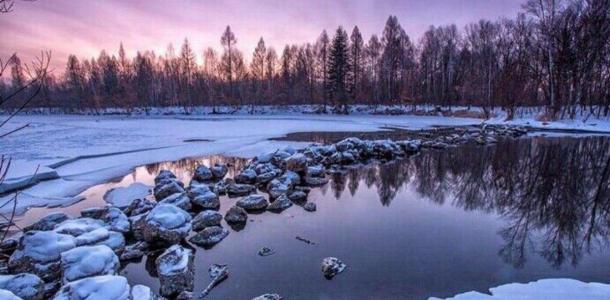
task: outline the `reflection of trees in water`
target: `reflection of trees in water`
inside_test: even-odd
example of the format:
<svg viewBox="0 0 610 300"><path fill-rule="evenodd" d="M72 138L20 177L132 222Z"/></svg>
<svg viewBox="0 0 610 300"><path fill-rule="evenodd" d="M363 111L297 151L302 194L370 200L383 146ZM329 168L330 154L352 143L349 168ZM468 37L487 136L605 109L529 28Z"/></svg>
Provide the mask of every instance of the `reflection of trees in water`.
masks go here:
<svg viewBox="0 0 610 300"><path fill-rule="evenodd" d="M497 213L507 220L507 225L499 233L506 242L499 254L502 258L518 267L525 263L528 250L537 252L557 268L567 261L575 265L584 252L590 251L592 246L604 244L610 232L610 140L600 136L580 139L560 138L536 138L505 141L494 147L461 147L439 151L430 151L410 159L368 167L363 170L353 170L340 178L332 178L331 186L336 197L340 196L347 183L352 194L362 181L369 187L375 186L383 206L389 205L403 185L409 184L419 194L436 203L443 204L450 198L453 205L469 210L476 210Z"/></svg>
<svg viewBox="0 0 610 300"><path fill-rule="evenodd" d="M157 163L144 166L145 170L151 175L155 175L162 170L171 170L179 179L186 180L191 178L194 170L197 166L202 164L210 167L217 163L227 165L229 170L228 175L229 177L233 177L237 172L245 167L248 161L247 159L235 157L226 157L218 155L213 156L209 156L202 158L188 158L176 161Z"/></svg>

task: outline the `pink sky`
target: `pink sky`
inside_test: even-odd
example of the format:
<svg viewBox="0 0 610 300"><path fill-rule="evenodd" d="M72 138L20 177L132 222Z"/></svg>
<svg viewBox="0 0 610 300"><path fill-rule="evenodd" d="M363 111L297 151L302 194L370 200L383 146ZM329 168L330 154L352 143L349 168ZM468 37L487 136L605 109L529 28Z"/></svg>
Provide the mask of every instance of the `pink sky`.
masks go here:
<svg viewBox="0 0 610 300"><path fill-rule="evenodd" d="M220 36L226 26L230 24L238 39L238 46L248 58L261 35L268 46L273 45L279 53L286 43L297 43L314 42L324 28L331 34L341 24L350 32L354 25L358 25L366 40L372 33L380 34L388 15L397 15L401 24L414 41L430 26L454 23L461 28L466 24L483 18L494 19L503 16L514 18L524 0L399 0L378 1L370 0L332 1L317 0L289 1L267 0L231 0L227 1L209 0L172 0L168 1L134 0L39 0L35 2L16 1L13 13L0 15L0 27L2 31L1 57L7 57L15 51L27 62L42 50L52 50L55 73L62 73L68 54L75 54L79 57L96 57L103 48L113 55L117 53L119 44L122 40L129 57L139 50L153 50L157 53L163 53L170 42L178 50L184 38L188 38L199 57L206 46L220 49Z"/></svg>

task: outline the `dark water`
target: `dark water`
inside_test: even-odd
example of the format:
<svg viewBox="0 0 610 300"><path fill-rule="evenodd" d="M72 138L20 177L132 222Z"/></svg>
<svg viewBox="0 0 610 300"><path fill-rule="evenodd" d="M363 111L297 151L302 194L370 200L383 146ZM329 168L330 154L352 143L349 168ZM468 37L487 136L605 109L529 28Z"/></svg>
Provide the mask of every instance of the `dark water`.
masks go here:
<svg viewBox="0 0 610 300"><path fill-rule="evenodd" d="M485 292L491 287L512 282L527 282L543 278L567 277L585 281L610 282L610 250L608 243L610 232L610 139L604 137L574 138L538 138L501 141L497 146L481 147L468 145L440 151L427 151L408 159L351 170L342 175L333 175L329 184L310 193L309 200L316 203L318 210L311 214L296 205L280 214L265 213L249 216L251 220L242 231L232 231L225 240L208 251L196 246L196 273L195 292L200 292L210 281L206 268L213 263L229 264L230 277L214 289L207 299L248 299L267 292L279 293L286 299L426 299L431 296L446 297L472 290ZM169 168L186 181L197 162L211 163L223 157L213 157L202 160L190 160L143 167L115 183L93 188L85 193L90 199L81 203L96 203L107 188L136 181L151 184L158 169ZM153 256L128 265L121 272L134 284L144 284L158 290ZM320 262L326 256L337 256L348 265L347 271L327 281L321 273ZM275 249L276 255L261 258L256 252L263 246ZM221 212L226 211L236 200L222 197ZM312 245L296 240L297 235L317 243ZM246 161L231 158L230 163L239 166Z"/></svg>

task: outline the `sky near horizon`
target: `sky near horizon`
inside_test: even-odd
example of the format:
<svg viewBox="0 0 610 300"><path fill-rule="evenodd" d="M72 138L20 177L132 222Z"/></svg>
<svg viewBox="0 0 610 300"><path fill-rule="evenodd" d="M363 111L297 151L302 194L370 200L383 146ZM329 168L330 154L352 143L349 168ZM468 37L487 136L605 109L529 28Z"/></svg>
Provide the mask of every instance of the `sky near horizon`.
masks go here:
<svg viewBox="0 0 610 300"><path fill-rule="evenodd" d="M199 59L204 48L210 46L220 50L220 36L227 25L231 26L237 38L237 46L249 58L259 38L263 37L267 46L273 46L279 53L285 44L300 44L315 41L324 28L331 36L340 24L349 32L357 24L366 41L373 34L380 34L389 15L396 15L400 23L412 40L416 41L431 24L436 26L454 23L461 29L467 24L483 18L494 20L500 17L515 17L524 0L347 0L340 1L322 0L291 1L271 0L182 0L168 1L134 0L41 0L30 2L16 0L12 13L0 14L0 26L3 38L0 44L0 57L6 58L16 51L24 62L28 62L42 50L51 50L53 54L52 64L57 73L62 73L68 54L75 54L80 58L97 57L102 48L112 55L118 52L119 43L123 43L128 56L134 56L137 51L153 50L158 54L162 54L171 42L178 51L184 39L188 38Z"/></svg>

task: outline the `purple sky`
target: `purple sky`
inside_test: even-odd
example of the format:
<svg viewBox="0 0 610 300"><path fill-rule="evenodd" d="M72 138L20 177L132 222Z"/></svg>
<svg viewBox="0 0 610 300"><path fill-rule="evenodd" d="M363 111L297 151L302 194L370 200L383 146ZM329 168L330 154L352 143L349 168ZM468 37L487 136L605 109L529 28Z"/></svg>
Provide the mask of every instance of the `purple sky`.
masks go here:
<svg viewBox="0 0 610 300"><path fill-rule="evenodd" d="M494 19L503 16L514 18L524 0L350 0L341 1L321 0L284 1L274 0L174 0L168 1L132 0L39 0L35 2L16 1L13 13L0 15L0 26L3 38L0 44L0 55L5 58L15 51L26 61L44 49L52 50L56 73L62 73L69 52L81 57L97 56L100 50L105 49L112 54L118 53L118 45L122 41L129 56L133 56L139 50L155 50L158 54L163 53L170 42L178 50L184 38L188 37L199 58L205 46L220 48L220 36L226 25L230 25L238 38L238 46L249 58L258 39L262 36L267 44L275 47L279 52L286 43L313 42L325 28L331 35L338 25L343 25L350 32L354 25L358 25L366 40L372 34L381 32L389 14L397 15L401 24L413 40L417 40L429 25L457 24L460 29L466 24L483 18Z"/></svg>

